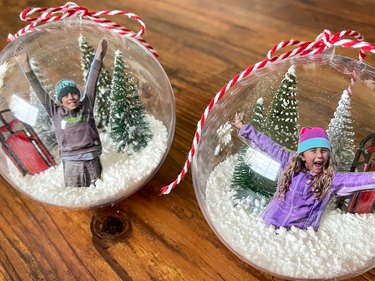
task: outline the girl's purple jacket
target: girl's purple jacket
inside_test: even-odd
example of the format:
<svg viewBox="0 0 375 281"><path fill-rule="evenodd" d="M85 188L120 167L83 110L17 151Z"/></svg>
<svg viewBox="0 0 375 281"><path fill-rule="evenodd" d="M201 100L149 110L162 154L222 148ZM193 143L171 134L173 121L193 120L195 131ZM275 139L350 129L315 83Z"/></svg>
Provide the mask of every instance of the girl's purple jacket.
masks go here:
<svg viewBox="0 0 375 281"><path fill-rule="evenodd" d="M333 178L331 188L322 199L316 199L312 192L311 183L307 183L311 176L309 172L302 171L293 175L289 188L286 193L283 201L275 195L262 214L263 220L268 224L273 225L278 228L283 227L288 229L294 226L303 229L311 227L317 230L319 226L322 215L327 205L334 195L345 196L349 195L357 191L375 189L375 173L370 172L348 173L335 172ZM295 154L286 150L280 145L276 143L268 137L257 131L250 124L244 124L239 132L239 136L249 144L256 147L270 156L281 164L281 171L284 171L289 161Z"/></svg>

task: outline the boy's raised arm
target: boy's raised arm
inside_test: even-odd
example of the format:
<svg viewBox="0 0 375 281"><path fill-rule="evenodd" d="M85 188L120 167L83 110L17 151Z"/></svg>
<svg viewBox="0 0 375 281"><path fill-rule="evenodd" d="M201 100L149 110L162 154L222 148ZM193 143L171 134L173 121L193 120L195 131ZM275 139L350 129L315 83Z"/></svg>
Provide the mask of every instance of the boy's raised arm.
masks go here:
<svg viewBox="0 0 375 281"><path fill-rule="evenodd" d="M25 74L26 73L31 71L31 70L28 53L27 52L24 48L19 46L15 51L14 54L14 56L16 60L21 67Z"/></svg>
<svg viewBox="0 0 375 281"><path fill-rule="evenodd" d="M105 56L107 51L107 42L103 37L99 43L97 48L96 55L96 59L99 61L103 62Z"/></svg>
<svg viewBox="0 0 375 281"><path fill-rule="evenodd" d="M55 104L53 100L45 91L40 82L31 68L30 63L29 57L27 51L23 47L19 46L14 52L14 56L20 67L27 79L29 83L33 89L50 116L52 115L55 109Z"/></svg>
<svg viewBox="0 0 375 281"><path fill-rule="evenodd" d="M89 73L85 87L84 95L81 99L81 101L87 100L92 107L93 108L95 102L96 88L97 81L102 67L103 65L103 61L107 51L107 42L103 37L99 43L95 54L95 58L92 63L90 69Z"/></svg>

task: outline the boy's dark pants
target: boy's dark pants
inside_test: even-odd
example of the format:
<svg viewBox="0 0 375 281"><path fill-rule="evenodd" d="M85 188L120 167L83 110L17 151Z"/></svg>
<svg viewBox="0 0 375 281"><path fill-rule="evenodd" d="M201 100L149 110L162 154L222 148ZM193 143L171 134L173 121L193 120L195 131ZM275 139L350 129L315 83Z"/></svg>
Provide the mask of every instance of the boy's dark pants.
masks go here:
<svg viewBox="0 0 375 281"><path fill-rule="evenodd" d="M71 187L87 187L95 183L95 181L101 178L102 167L100 162L100 158L98 156L92 160L83 160L79 161L63 160L64 176L65 185Z"/></svg>

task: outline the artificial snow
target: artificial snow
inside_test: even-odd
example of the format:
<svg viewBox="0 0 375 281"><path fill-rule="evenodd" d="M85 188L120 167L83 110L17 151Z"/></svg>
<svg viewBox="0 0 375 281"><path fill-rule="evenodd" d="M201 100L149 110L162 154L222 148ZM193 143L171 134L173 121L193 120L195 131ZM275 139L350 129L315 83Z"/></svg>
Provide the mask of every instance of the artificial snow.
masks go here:
<svg viewBox="0 0 375 281"><path fill-rule="evenodd" d="M9 170L11 182L21 191L35 199L45 203L59 206L75 208L86 208L95 207L117 201L122 198L130 195L139 189L154 172L162 160L167 148L168 133L166 128L163 123L150 115L145 115L146 119L149 123L152 134L152 137L147 146L139 151L130 155L126 153L117 152L116 148L112 145L108 134L101 133L100 137L102 142L103 153L100 157L103 169L102 174L102 179L97 181L95 186L85 187L66 187L64 183L62 162L60 162L56 167L52 167L45 171L39 174L22 176L9 160Z"/></svg>
<svg viewBox="0 0 375 281"><path fill-rule="evenodd" d="M250 208L233 202L233 193L230 189L231 180L238 155L234 155L217 165L208 178L206 190L206 205L210 219L217 232L233 251L251 264L275 275L290 278L330 278L351 275L374 266L375 250L375 214L357 214L343 213L330 204L324 213L318 232L312 229L304 230L296 228L289 230L283 228L277 229L264 223L258 214L252 212Z"/></svg>

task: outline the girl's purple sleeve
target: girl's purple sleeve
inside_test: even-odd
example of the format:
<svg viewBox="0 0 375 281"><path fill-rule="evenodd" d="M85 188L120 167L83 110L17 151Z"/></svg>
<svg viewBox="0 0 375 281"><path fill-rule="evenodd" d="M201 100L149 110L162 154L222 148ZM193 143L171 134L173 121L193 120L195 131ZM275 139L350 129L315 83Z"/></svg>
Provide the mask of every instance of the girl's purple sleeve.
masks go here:
<svg viewBox="0 0 375 281"><path fill-rule="evenodd" d="M255 129L252 125L248 124L244 124L241 128L238 133L241 138L249 144L252 144L256 147L265 152L275 160L279 162L284 166L289 160L293 153L286 151L282 146L278 144L268 137Z"/></svg>
<svg viewBox="0 0 375 281"><path fill-rule="evenodd" d="M333 179L332 186L337 195L342 196L346 196L358 191L369 190L375 190L375 172L349 172L347 173L336 173Z"/></svg>
<svg viewBox="0 0 375 281"><path fill-rule="evenodd" d="M338 196L346 196L358 191L369 190L375 190L375 172L359 172L357 173L336 173L333 179L332 186Z"/></svg>

